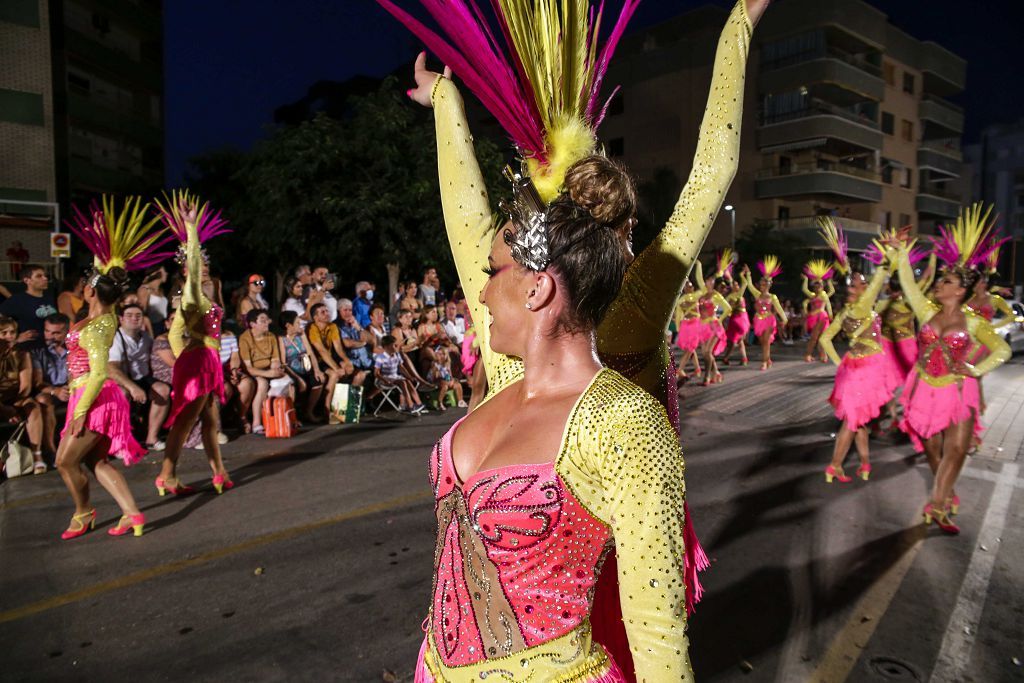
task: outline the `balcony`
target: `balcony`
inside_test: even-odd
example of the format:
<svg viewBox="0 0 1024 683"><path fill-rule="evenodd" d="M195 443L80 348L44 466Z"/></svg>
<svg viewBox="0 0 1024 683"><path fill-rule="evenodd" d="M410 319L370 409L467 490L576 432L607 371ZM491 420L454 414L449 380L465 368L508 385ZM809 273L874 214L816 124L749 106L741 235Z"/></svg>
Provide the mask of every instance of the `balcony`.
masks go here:
<svg viewBox="0 0 1024 683"><path fill-rule="evenodd" d="M150 92L160 92L162 85L162 73L159 66L136 61L127 55L110 48L73 29L67 28L64 37L68 54L87 63L101 68L130 80L139 86Z"/></svg>
<svg viewBox="0 0 1024 683"><path fill-rule="evenodd" d="M797 142L824 138L840 140L868 150L882 150L883 136L876 122L867 117L817 99L812 99L806 108L793 112L763 116L757 132L757 140L759 149L782 146Z"/></svg>
<svg viewBox="0 0 1024 683"><path fill-rule="evenodd" d="M922 121L929 121L945 129L958 134L964 131L964 112L961 108L946 100L934 95L926 94L921 101L919 107L919 116Z"/></svg>
<svg viewBox="0 0 1024 683"><path fill-rule="evenodd" d="M829 196L848 200L859 201L880 202L882 195L882 188L879 175L874 171L820 159L808 163L794 164L784 168L764 169L758 172L755 183L755 194L758 199L793 197Z"/></svg>
<svg viewBox="0 0 1024 683"><path fill-rule="evenodd" d="M762 222L774 228L782 230L818 230L817 216L799 216ZM840 224L845 232L865 233L874 236L881 230L880 223L843 217L835 217L836 222Z"/></svg>
<svg viewBox="0 0 1024 683"><path fill-rule="evenodd" d="M117 138L125 137L143 146L148 145L162 146L163 141L163 131L149 122L148 112L137 113L127 107L114 109L87 96L80 94L71 89L68 95L68 110L70 120L84 128L107 131Z"/></svg>
<svg viewBox="0 0 1024 683"><path fill-rule="evenodd" d="M920 144L917 156L919 168L938 172L948 176L959 177L962 171L962 154L958 138L936 140L923 140Z"/></svg>
<svg viewBox="0 0 1024 683"><path fill-rule="evenodd" d="M942 189L925 187L921 189L916 198L916 209L921 214L921 218L956 218L959 212L961 199L960 195Z"/></svg>
<svg viewBox="0 0 1024 683"><path fill-rule="evenodd" d="M759 89L761 93L784 92L819 83L838 87L876 101L883 100L885 84L883 78L876 72L878 68L868 62L855 59L851 56L836 56L831 48L823 54L808 53L804 55L796 55L767 63L759 76Z"/></svg>
<svg viewBox="0 0 1024 683"><path fill-rule="evenodd" d="M938 44L931 41L920 43L918 58L919 67L924 76L925 91L949 96L964 90L966 81L966 61Z"/></svg>

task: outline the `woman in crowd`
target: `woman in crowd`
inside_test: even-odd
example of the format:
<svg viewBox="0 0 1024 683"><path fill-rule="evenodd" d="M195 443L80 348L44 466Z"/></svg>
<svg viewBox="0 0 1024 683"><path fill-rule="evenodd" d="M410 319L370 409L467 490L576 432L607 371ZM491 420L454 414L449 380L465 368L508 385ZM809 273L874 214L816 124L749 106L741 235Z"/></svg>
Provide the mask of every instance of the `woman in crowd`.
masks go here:
<svg viewBox="0 0 1024 683"><path fill-rule="evenodd" d="M382 338L389 333L386 321L386 312L383 304L377 303L372 306L369 311L370 323L368 327L369 331L373 334L375 342L374 344L373 353L377 353L380 348L380 343Z"/></svg>
<svg viewBox="0 0 1024 683"><path fill-rule="evenodd" d="M145 451L132 436L127 400L116 384L107 377L107 357L119 324L112 308L128 285L126 269L142 269L167 258L159 250L163 243L151 229L155 221L145 222L145 215L149 207L136 198L127 200L119 212L112 198L103 197L101 210L93 204L87 215L76 208L69 226L95 255L95 266L83 290L83 297L89 308L88 318L72 326L66 341L71 396L57 454L57 468L74 501L76 509L69 526L60 536L65 540L79 537L95 527L97 512L90 504L89 482L83 464L121 508L122 515L117 524L107 531L110 535L143 534L145 521L122 474L108 462L110 455L119 458L128 466L145 456Z"/></svg>
<svg viewBox="0 0 1024 683"><path fill-rule="evenodd" d="M392 330L392 335L395 339L397 349L402 358L403 365L408 373L411 380L420 384L428 384L419 371L421 364L421 344L420 339L413 324L413 312L403 308L398 314L398 326Z"/></svg>
<svg viewBox="0 0 1024 683"><path fill-rule="evenodd" d="M33 380L33 369L29 353L16 347L18 328L16 320L0 314L0 419L16 424L25 420L25 432L32 450L34 463L33 470L35 474L43 474L48 470L41 451L43 438L44 418L44 411L42 406L32 398Z"/></svg>
<svg viewBox="0 0 1024 683"><path fill-rule="evenodd" d="M69 272L64 278L57 300L58 311L68 317L69 321L77 321L79 317L79 312L83 307L84 303L83 294L86 278L78 269L69 268Z"/></svg>
<svg viewBox="0 0 1024 683"><path fill-rule="evenodd" d="M137 290L138 302L148 318L153 331L154 337L162 333L166 328L169 300L165 289L168 279L168 271L160 264L146 272L142 284Z"/></svg>
<svg viewBox="0 0 1024 683"><path fill-rule="evenodd" d="M296 313L299 325L303 331L311 321L311 316L308 308L322 300L322 295L313 299L311 296L309 304L303 302L303 285L301 281L294 277L289 277L284 281L283 296L280 307L282 312L288 311Z"/></svg>
<svg viewBox="0 0 1024 683"><path fill-rule="evenodd" d="M399 323L399 316L402 311L409 311L412 315L411 320L418 319L423 309L423 305L418 296L418 285L414 280L401 282L399 296L393 307L390 315L393 327L397 327Z"/></svg>
<svg viewBox="0 0 1024 683"><path fill-rule="evenodd" d="M256 386L255 380L244 371L239 353L238 339L231 330L223 329L219 354L224 379L225 401L223 405L231 411L239 423L243 434L249 434L252 430L252 425L248 416L255 396ZM221 443L226 443L222 438Z"/></svg>
<svg viewBox="0 0 1024 683"><path fill-rule="evenodd" d="M223 309L212 301L216 288L209 274L208 256L201 244L213 237L228 232L219 212L213 212L207 203L186 192L174 192L164 205L157 202L157 207L165 224L180 241L178 260L184 266L185 278L179 308L169 332L169 341L176 357L173 369L171 410L166 425L169 429L161 471L154 483L161 497L168 492L177 495L191 494L195 490L183 484L177 476L177 463L187 438L197 421L201 423L202 441L212 474L212 484L218 494L234 486L225 468L220 454L220 404L225 401L224 378L219 355Z"/></svg>
<svg viewBox="0 0 1024 683"><path fill-rule="evenodd" d="M701 343L701 329L699 303L707 292L701 264L698 260L694 264L695 280L699 285L699 289L695 288L693 282L688 278L684 280L682 291L675 308L675 318L677 330L676 345L682 350L682 355L676 375L677 380L688 381L687 365L692 362L694 368L693 377L699 377L702 373L697 351Z"/></svg>
<svg viewBox="0 0 1024 683"><path fill-rule="evenodd" d="M761 372L772 366L771 347L776 335L780 321L783 326L788 323L788 319L776 295L770 292L773 280L782 272L778 259L772 255L766 255L757 265L762 275L756 289L752 283L749 267L744 266L741 275L744 285L754 298L755 312L753 323L753 331L760 344L762 352Z"/></svg>
<svg viewBox="0 0 1024 683"><path fill-rule="evenodd" d="M821 335L830 324L833 317L831 298L836 293L832 283L833 268L826 260L816 259L805 264L802 280L802 290L805 296L802 308L805 318L805 330L808 337L808 342L805 355L805 362L813 362L815 350L819 349L821 362L828 362L824 350L817 348Z"/></svg>
<svg viewBox="0 0 1024 683"><path fill-rule="evenodd" d="M940 228L941 237L936 240L936 254L946 265L934 287L931 300L917 287L906 244L900 248L898 271L903 292L920 325L918 361L901 397L905 428L918 450L924 450L934 475L934 485L923 512L926 523L935 521L945 533L956 534L960 531L950 516L958 512L959 500L955 497L954 486L964 463L981 409L978 379L1010 358L1010 348L985 319L968 310L965 304L979 277L978 267L987 258L986 243L992 227L984 222L979 204L962 211L953 229ZM981 346L988 352L984 359L974 364L969 360Z"/></svg>
<svg viewBox="0 0 1024 683"><path fill-rule="evenodd" d="M280 343L276 335L269 331L270 317L265 310L251 309L246 317L247 329L239 336L239 354L246 372L255 379L257 388L252 406L252 431L256 434L263 434L265 430L262 420L262 411L264 402L272 393L272 388L277 389L279 384L288 376L283 365Z"/></svg>
<svg viewBox="0 0 1024 683"><path fill-rule="evenodd" d="M242 296L239 300L236 310L236 319L240 325L244 325L250 310L269 310L269 304L263 296L263 292L266 286L266 282L262 275L253 273L248 277L246 288Z"/></svg>
<svg viewBox="0 0 1024 683"><path fill-rule="evenodd" d="M297 394L307 394L306 406L303 419L311 425L316 420L314 413L323 392L325 377L318 364L314 360L315 355L301 324L298 314L292 310L284 310L279 314L278 325L285 332L280 338L280 353L285 371L295 380Z"/></svg>
<svg viewBox="0 0 1024 683"><path fill-rule="evenodd" d="M885 263L877 268L869 283L865 275L849 269L845 241L841 228L828 217L819 220L827 243L834 251L839 272L847 276L846 304L821 336L821 348L838 367L829 401L842 424L836 436L832 460L825 470L826 481L831 484L835 478L844 483L851 481L843 469L843 463L854 442L861 462L855 474L867 482L871 471L867 424L879 416L883 407L888 403L898 383L881 343L881 319L874 310L875 302L889 273ZM832 341L840 331L844 332L850 343L848 351L840 361Z"/></svg>
<svg viewBox="0 0 1024 683"><path fill-rule="evenodd" d="M438 356L443 355L447 356L457 349L438 320L438 311L436 306L427 306L419 319L416 329L416 333L419 343L420 350L421 374L427 374L438 360Z"/></svg>
<svg viewBox="0 0 1024 683"><path fill-rule="evenodd" d="M722 375L719 371L715 357L723 352L726 345L726 336L723 322L731 313L731 307L717 289L716 277L713 275L706 279L704 288L705 294L698 302L698 308L700 319L700 333L701 347L705 360L704 386L722 382ZM716 313L721 308L721 314Z"/></svg>

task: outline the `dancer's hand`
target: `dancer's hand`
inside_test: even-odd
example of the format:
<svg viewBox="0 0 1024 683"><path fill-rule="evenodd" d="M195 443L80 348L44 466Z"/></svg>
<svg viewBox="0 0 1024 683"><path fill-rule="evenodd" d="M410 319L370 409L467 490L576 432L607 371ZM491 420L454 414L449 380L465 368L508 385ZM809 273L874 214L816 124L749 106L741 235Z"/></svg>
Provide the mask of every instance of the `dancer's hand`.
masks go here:
<svg viewBox="0 0 1024 683"><path fill-rule="evenodd" d="M419 53L415 62L414 71L414 78L417 86L408 90L406 94L414 101L423 106L428 108L432 108L431 96L434 85L438 76L441 75L446 78L450 79L452 73L450 68L446 66L442 75L431 71L426 68L426 51Z"/></svg>
<svg viewBox="0 0 1024 683"><path fill-rule="evenodd" d="M759 20L771 2L771 0L743 0L745 1L747 13L750 19L752 26L756 26Z"/></svg>
<svg viewBox="0 0 1024 683"><path fill-rule="evenodd" d="M84 414L83 416L74 419L71 423L70 427L71 435L75 437L80 437L84 433L86 422Z"/></svg>

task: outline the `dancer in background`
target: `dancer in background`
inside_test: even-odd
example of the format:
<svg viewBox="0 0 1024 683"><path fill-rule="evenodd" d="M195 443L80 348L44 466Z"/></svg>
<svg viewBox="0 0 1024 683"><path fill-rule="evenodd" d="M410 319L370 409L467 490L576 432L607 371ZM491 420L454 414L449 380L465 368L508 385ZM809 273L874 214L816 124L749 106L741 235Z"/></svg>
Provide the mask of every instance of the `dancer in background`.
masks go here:
<svg viewBox="0 0 1024 683"><path fill-rule="evenodd" d="M996 331L1015 323L1016 315L1011 306L998 294L991 290L991 281L996 277L1002 245L1010 239L994 227L990 227L989 237L985 247L988 251L984 261L978 268L979 273L978 280L966 305L968 310L984 318L987 322L992 323L997 313L1002 316L999 324L993 326ZM990 226L995 224L988 221L994 206L989 206L981 220Z"/></svg>
<svg viewBox="0 0 1024 683"><path fill-rule="evenodd" d="M215 289L209 274L209 258L201 245L210 238L229 232L219 212L213 212L206 201L202 203L187 191L175 191L163 204L156 202L162 219L181 243L178 259L186 270L180 305L169 333L169 341L176 358L173 368L172 407L165 425L169 428L161 471L154 483L161 497L168 492L178 495L193 493L194 489L181 483L176 469L185 441L196 422L201 420L202 442L212 473L212 483L218 494L234 486L221 459L219 439L219 405L225 401L224 378L219 355L221 327L224 312L213 300Z"/></svg>
<svg viewBox="0 0 1024 683"><path fill-rule="evenodd" d="M707 292L701 264L698 260L694 265L695 275L695 280L699 285L699 289L694 287L693 282L688 278L684 281L682 290L675 308L675 320L677 329L676 344L683 352L676 374L677 380L686 381L689 377L686 370L691 360L694 367L693 377L699 377L702 373L697 350L701 344L701 325L699 307L699 302Z"/></svg>
<svg viewBox="0 0 1024 683"><path fill-rule="evenodd" d="M748 362L745 340L751 326L751 322L746 306L743 283L739 280L733 280L732 273L737 259L735 253L730 249L724 249L719 258L719 268L722 272L728 287L726 298L731 310L726 329L726 338L727 344L724 352L723 365L729 365L731 354L734 348L738 346L741 357L741 364L746 366Z"/></svg>
<svg viewBox="0 0 1024 683"><path fill-rule="evenodd" d="M713 275L706 279L704 288L706 293L700 299L698 303L698 309L700 317L700 336L702 352L705 358L705 367L704 386L722 382L722 374L719 372L716 357L725 350L726 342L726 334L723 322L731 313L731 307L717 289L716 277ZM716 313L720 308L721 314Z"/></svg>
<svg viewBox="0 0 1024 683"><path fill-rule="evenodd" d="M978 379L1010 358L1010 348L986 320L966 309L964 305L979 276L978 266L985 262L991 227L983 221L979 204L962 211L955 226L951 228L939 227L940 236L935 242L937 256L946 264L933 289L933 299L927 298L917 286L906 245L901 246L898 267L902 289L920 325L918 361L900 399L904 412L904 426L918 450L924 450L934 475L934 483L923 513L926 523L936 522L945 533L960 533L950 516L958 512L959 502L953 489L964 463L981 407ZM968 360L980 345L988 352L986 357L975 365Z"/></svg>
<svg viewBox="0 0 1024 683"><path fill-rule="evenodd" d="M803 310L805 317L805 329L809 338L805 356L805 362L813 362L813 356L821 335L832 321L833 315L831 299L835 292L831 279L833 275L833 268L826 260L816 259L805 264L802 279L802 290L806 298L803 303ZM819 350L821 362L827 362L824 350Z"/></svg>
<svg viewBox="0 0 1024 683"><path fill-rule="evenodd" d="M885 263L878 267L869 282L864 274L850 269L847 254L847 244L841 228L829 218L818 218L825 242L834 250L838 271L846 277L846 304L821 336L821 348L838 367L829 401L842 424L836 436L832 460L825 470L826 483L832 483L835 478L844 483L852 480L844 473L843 464L852 444L855 442L860 462L855 474L867 482L871 471L867 423L879 416L898 384L881 344L881 320L874 310L875 302L889 273ZM841 331L845 333L850 343L849 349L840 361L831 340ZM895 258L895 248L890 252Z"/></svg>
<svg viewBox="0 0 1024 683"><path fill-rule="evenodd" d="M128 403L118 386L107 377L107 357L119 324L112 308L128 286L127 269L143 269L162 261L171 254L160 251L166 242L154 228L157 219L145 220L149 205L136 198L128 199L119 211L113 198L103 196L101 209L93 203L87 215L76 208L68 226L86 245L94 255L94 270L87 278L82 297L88 306L88 317L72 326L66 341L71 395L55 463L75 503L76 510L69 526L60 537L65 540L79 537L94 528L97 513L90 503L89 480L81 466L87 467L120 507L122 515L117 524L107 532L111 535L143 534L145 520L122 474L107 461L111 455L131 466L147 453L132 436Z"/></svg>
<svg viewBox="0 0 1024 683"><path fill-rule="evenodd" d="M754 336L759 340L762 352L761 372L772 366L771 345L775 338L780 323L784 326L789 322L777 296L770 291L773 279L780 275L782 271L778 258L773 255L765 255L757 265L762 275L756 289L752 283L749 267L745 266L741 272L741 277L744 285L754 298L755 312L753 323Z"/></svg>

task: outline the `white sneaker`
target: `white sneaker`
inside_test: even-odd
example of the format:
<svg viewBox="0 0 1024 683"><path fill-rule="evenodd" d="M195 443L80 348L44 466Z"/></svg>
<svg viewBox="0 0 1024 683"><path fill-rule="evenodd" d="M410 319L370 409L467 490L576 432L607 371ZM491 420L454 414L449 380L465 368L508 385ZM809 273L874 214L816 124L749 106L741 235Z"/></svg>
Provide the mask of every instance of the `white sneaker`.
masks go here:
<svg viewBox="0 0 1024 683"><path fill-rule="evenodd" d="M227 444L229 440L226 434L222 432L218 432L218 437L217 435L218 443L221 445Z"/></svg>
<svg viewBox="0 0 1024 683"><path fill-rule="evenodd" d="M149 450L156 451L161 451L165 450L166 446L165 441L158 440L151 445L147 447Z"/></svg>
<svg viewBox="0 0 1024 683"><path fill-rule="evenodd" d="M467 402L463 400L457 403L457 407L460 408L467 408L468 406Z"/></svg>

